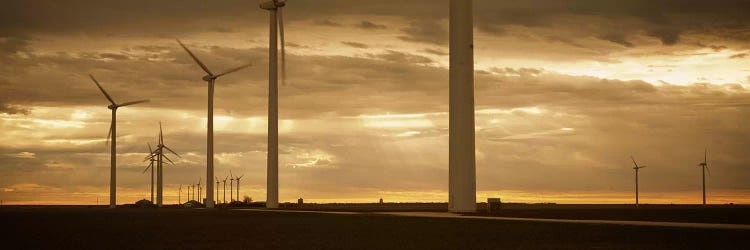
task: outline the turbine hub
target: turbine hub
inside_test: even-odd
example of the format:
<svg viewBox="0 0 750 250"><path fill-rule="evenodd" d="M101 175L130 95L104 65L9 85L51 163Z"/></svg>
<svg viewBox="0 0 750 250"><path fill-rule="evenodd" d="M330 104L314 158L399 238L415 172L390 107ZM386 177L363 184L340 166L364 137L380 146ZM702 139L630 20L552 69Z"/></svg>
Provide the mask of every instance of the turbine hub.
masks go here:
<svg viewBox="0 0 750 250"><path fill-rule="evenodd" d="M204 81L210 81L215 79L215 77L211 75L207 75L202 78Z"/></svg>
<svg viewBox="0 0 750 250"><path fill-rule="evenodd" d="M111 105L109 105L108 108L112 110L114 110L118 108L118 106L113 104Z"/></svg>
<svg viewBox="0 0 750 250"><path fill-rule="evenodd" d="M261 9L270 10L274 10L278 8L286 6L285 5L285 1L268 1L261 3L260 6Z"/></svg>

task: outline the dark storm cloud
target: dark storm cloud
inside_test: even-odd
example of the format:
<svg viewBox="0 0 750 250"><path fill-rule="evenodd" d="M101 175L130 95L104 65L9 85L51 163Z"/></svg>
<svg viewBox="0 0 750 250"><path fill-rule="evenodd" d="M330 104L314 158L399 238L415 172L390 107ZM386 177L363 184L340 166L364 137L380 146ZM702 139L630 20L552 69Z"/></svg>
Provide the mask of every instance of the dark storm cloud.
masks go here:
<svg viewBox="0 0 750 250"><path fill-rule="evenodd" d="M378 24L374 23L370 21L363 21L356 25L356 26L360 28L369 30L378 29L386 29L387 27L386 25Z"/></svg>
<svg viewBox="0 0 750 250"><path fill-rule="evenodd" d="M398 38L408 41L421 42L432 44L441 45L447 44L448 40L448 33L447 29L442 26L440 22L420 20L422 21L412 21L407 28L403 28L402 31L407 34Z"/></svg>
<svg viewBox="0 0 750 250"><path fill-rule="evenodd" d="M363 43L355 42L354 42L345 41L341 43L343 44L354 48L366 49L364 48L369 48L369 46Z"/></svg>
<svg viewBox="0 0 750 250"><path fill-rule="evenodd" d="M335 22L329 19L322 19L318 20L315 20L314 23L315 25L324 26L339 27L343 26L342 24Z"/></svg>
<svg viewBox="0 0 750 250"><path fill-rule="evenodd" d="M619 44L626 47L634 47L635 45L631 42L628 41L624 34L618 33L609 33L611 34L606 34L599 37L601 39L615 43Z"/></svg>
<svg viewBox="0 0 750 250"><path fill-rule="evenodd" d="M30 113L30 111L26 108L14 105L0 103L0 114L22 114L26 115Z"/></svg>

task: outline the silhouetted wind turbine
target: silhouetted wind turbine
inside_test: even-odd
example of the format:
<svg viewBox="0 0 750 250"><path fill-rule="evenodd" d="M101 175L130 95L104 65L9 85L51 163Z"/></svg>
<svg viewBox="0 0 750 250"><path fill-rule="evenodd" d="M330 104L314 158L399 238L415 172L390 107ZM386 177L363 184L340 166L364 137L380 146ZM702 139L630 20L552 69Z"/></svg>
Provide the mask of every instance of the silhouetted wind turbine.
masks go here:
<svg viewBox="0 0 750 250"><path fill-rule="evenodd" d="M214 178L214 169L213 162L214 164L213 125L213 107L214 85L216 79L220 77L240 70L250 66L252 64L246 64L219 74L212 73L205 64L200 61L179 39L177 41L180 45L207 74L202 79L208 83L208 107L207 130L207 190L211 190L213 184L210 180ZM214 205L214 199L212 191L207 193L206 207L211 209Z"/></svg>
<svg viewBox="0 0 750 250"><path fill-rule="evenodd" d="M201 178L199 178L199 182L197 183L198 195L198 202L201 203L202 203L201 200L201 193L202 195L201 188ZM207 192L210 193L212 192Z"/></svg>
<svg viewBox="0 0 750 250"><path fill-rule="evenodd" d="M240 176L236 178L237 186L237 193L236 195L237 199L235 200L240 201L239 196L240 198L240 181L243 176L244 178L244 175Z"/></svg>
<svg viewBox="0 0 750 250"><path fill-rule="evenodd" d="M216 182L216 189L215 187L216 191L216 199L218 199L219 193L219 184L220 182L218 178L216 177L215 176Z"/></svg>
<svg viewBox="0 0 750 250"><path fill-rule="evenodd" d="M226 182L229 177L227 175L223 181L222 179L223 185L223 203L227 204L226 203ZM230 198L231 200L231 197Z"/></svg>
<svg viewBox="0 0 750 250"><path fill-rule="evenodd" d="M181 201L181 197L182 185L180 185L178 189L178 204L182 204Z"/></svg>
<svg viewBox="0 0 750 250"><path fill-rule="evenodd" d="M173 154L181 158L181 156L164 144L163 134L163 130L161 122L159 122L159 130L158 143L157 147L151 154L157 158L157 166L156 164L157 172L157 204L160 208L163 204L163 160L165 159L174 166L174 162L170 159L164 153L164 149L166 149Z"/></svg>
<svg viewBox="0 0 750 250"><path fill-rule="evenodd" d="M146 160L150 161L149 165L144 169L143 173L144 173L150 169L151 169L151 180L150 184L151 188L151 198L150 200L154 205L154 164L157 160L153 157L155 157L152 152L153 152L149 143L147 143L149 151L149 155Z"/></svg>
<svg viewBox="0 0 750 250"><path fill-rule="evenodd" d="M647 167L645 166L639 166L636 162L632 156L631 157L631 158L634 164L635 175L636 189L635 188L636 194L635 196L636 200L635 204L637 208L639 204L639 178L638 180L639 169Z"/></svg>
<svg viewBox="0 0 750 250"><path fill-rule="evenodd" d="M269 93L268 116L268 141L267 164L267 198L266 207L271 208L278 208L278 59L278 37L281 41L281 58L282 84L285 84L285 51L284 30L283 13L282 9L286 5L286 1L273 0L261 3L259 8L270 11L269 30Z"/></svg>
<svg viewBox="0 0 750 250"><path fill-rule="evenodd" d="M705 177L707 170L710 177L710 169L708 168L707 159L707 149L705 149L704 154L704 161L698 164L698 166L702 167L702 205L706 207L706 179Z"/></svg>
<svg viewBox="0 0 750 250"><path fill-rule="evenodd" d="M112 111L112 115L111 122L106 144L109 142L110 136L112 140L111 150L110 187L110 208L116 208L116 112L118 108L147 102L150 100L143 100L127 102L117 104L113 99L104 89L96 79L90 74L89 76L96 85L104 95L112 104L107 107Z"/></svg>
<svg viewBox="0 0 750 250"><path fill-rule="evenodd" d="M234 178L231 172L231 169L230 172L230 204L233 200L233 188Z"/></svg>

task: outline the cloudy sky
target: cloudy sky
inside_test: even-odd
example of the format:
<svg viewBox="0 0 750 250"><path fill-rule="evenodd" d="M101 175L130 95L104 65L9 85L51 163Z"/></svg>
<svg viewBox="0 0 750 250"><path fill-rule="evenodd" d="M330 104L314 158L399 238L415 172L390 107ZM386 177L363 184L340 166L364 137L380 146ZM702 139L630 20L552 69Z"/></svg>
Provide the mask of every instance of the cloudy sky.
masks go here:
<svg viewBox="0 0 750 250"><path fill-rule="evenodd" d="M701 170L698 166L707 147L711 174L708 178L709 203L750 203L750 79L750 2L736 0L499 1L475 0L475 21L477 184L479 201L493 196L516 202L631 203L634 184L631 155L648 167L641 172L641 201L647 203L700 203ZM117 102L149 98L152 102L118 110L118 203L130 203L149 196L149 174L143 174L147 143L155 144L160 120L164 124L166 144L184 156L165 170L165 202L176 203L178 186L205 180L206 90L201 71L174 41L179 37L215 72L250 62L250 68L218 80L216 87L216 175L244 174L241 192L257 200L265 200L265 188L268 73L268 13L258 8L258 0L195 1L10 0L0 10L0 198L7 204L92 204L108 200L109 148L104 145L110 120L108 102L86 75L93 73ZM280 201L302 198L316 202L373 202L382 197L387 201L447 201L448 179L448 1L420 0L291 0L285 9L288 69L288 85L280 88Z"/></svg>

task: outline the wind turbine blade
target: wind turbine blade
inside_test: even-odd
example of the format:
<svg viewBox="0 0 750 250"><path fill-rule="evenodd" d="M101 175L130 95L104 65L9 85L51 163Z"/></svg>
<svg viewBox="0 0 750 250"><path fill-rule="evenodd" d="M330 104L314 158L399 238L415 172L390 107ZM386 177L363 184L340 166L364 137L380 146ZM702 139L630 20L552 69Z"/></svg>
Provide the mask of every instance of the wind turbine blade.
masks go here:
<svg viewBox="0 0 750 250"><path fill-rule="evenodd" d="M244 174L241 176L237 178L240 179L245 176L244 175Z"/></svg>
<svg viewBox="0 0 750 250"><path fill-rule="evenodd" d="M153 166L153 162L151 163L146 167L142 173L145 173L149 168Z"/></svg>
<svg viewBox="0 0 750 250"><path fill-rule="evenodd" d="M213 74L206 66L206 65L197 58L179 39L176 39L176 40L180 45L194 60L204 71L210 75L214 75Z"/></svg>
<svg viewBox="0 0 750 250"><path fill-rule="evenodd" d="M159 144L162 145L163 145L163 135L162 124L160 120L159 125L160 129L159 136Z"/></svg>
<svg viewBox="0 0 750 250"><path fill-rule="evenodd" d="M704 149L704 163L708 164L707 163L707 149L708 148Z"/></svg>
<svg viewBox="0 0 750 250"><path fill-rule="evenodd" d="M150 154L152 154L153 151L150 145L150 143L147 143Z"/></svg>
<svg viewBox="0 0 750 250"><path fill-rule="evenodd" d="M175 165L175 163L165 155L162 155L163 158L167 160L173 165Z"/></svg>
<svg viewBox="0 0 750 250"><path fill-rule="evenodd" d="M105 140L105 145L108 145L112 134L112 130L114 125L112 122L109 128L109 130L106 141Z"/></svg>
<svg viewBox="0 0 750 250"><path fill-rule="evenodd" d="M228 74L233 73L237 71L241 70L248 67L252 65L252 63L248 63L243 65L226 71L215 76L217 78Z"/></svg>
<svg viewBox="0 0 750 250"><path fill-rule="evenodd" d="M103 88L100 84L93 76L94 75L89 74L90 77L94 82L100 90L110 102L114 105L116 105L116 103L111 97Z"/></svg>
<svg viewBox="0 0 750 250"><path fill-rule="evenodd" d="M142 103L150 102L150 100L141 100L137 101L134 101L122 103L123 104L117 105L120 107L128 106Z"/></svg>
<svg viewBox="0 0 750 250"><path fill-rule="evenodd" d="M709 176L711 176L711 173L709 168L707 164L706 163L705 167L707 171Z"/></svg>
<svg viewBox="0 0 750 250"><path fill-rule="evenodd" d="M638 168L638 166L636 162L633 157L632 155L631 158L636 168Z"/></svg>
<svg viewBox="0 0 750 250"><path fill-rule="evenodd" d="M278 22L280 42L281 56L281 75L280 80L281 78L282 87L286 85L286 71L285 48L285 38L284 25L283 12L283 8L278 8L277 11L277 16Z"/></svg>
<svg viewBox="0 0 750 250"><path fill-rule="evenodd" d="M179 157L182 158L182 157L170 148L166 146L163 147L169 150L167 151L169 151Z"/></svg>

